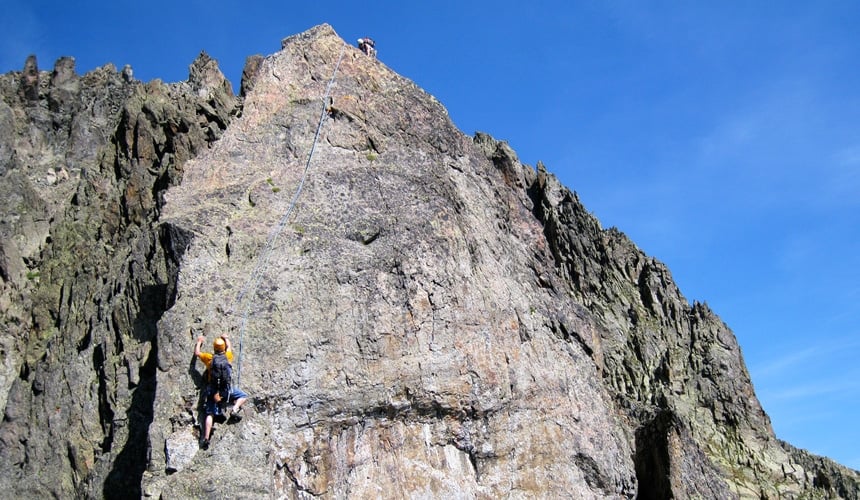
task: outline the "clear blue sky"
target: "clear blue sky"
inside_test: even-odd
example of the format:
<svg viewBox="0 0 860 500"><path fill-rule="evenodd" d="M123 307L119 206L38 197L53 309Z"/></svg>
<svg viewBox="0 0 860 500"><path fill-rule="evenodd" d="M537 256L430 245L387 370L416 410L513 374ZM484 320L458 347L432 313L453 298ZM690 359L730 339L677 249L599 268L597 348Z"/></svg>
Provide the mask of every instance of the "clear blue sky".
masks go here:
<svg viewBox="0 0 860 500"><path fill-rule="evenodd" d="M0 21L0 72L20 70L28 53L36 53L41 68L50 70L59 55L75 56L79 74L106 63L131 64L139 80L184 81L188 66L202 49L217 59L236 90L246 56L277 52L281 39L327 21L348 42L366 35L375 38L381 61L440 99L463 132L484 131L509 142L526 164L541 161L579 196L605 227L616 226L648 253L667 263L687 299L707 302L737 334L758 394L780 438L860 470L860 307L860 51L860 1L733 0L685 2L633 0L382 2L65 1L3 0Z"/></svg>

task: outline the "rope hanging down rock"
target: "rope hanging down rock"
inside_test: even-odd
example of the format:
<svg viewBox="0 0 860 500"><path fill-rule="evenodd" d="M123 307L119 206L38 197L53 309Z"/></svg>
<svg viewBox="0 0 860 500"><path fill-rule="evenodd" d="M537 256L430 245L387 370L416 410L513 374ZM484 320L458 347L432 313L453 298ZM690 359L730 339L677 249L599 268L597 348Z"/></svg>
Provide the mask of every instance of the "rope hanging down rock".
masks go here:
<svg viewBox="0 0 860 500"><path fill-rule="evenodd" d="M321 130L327 116L327 106L332 86L335 80L345 49L346 45L343 45L331 78L327 86L322 102L322 107L318 124L304 170L297 188L287 209L271 233L254 269L247 280L245 285L237 297L236 303L244 305L240 327L239 346L236 370L236 387L240 387L241 379L241 366L244 338L253 300L244 301L246 297L252 297L256 291L262 279L264 270L268 264L275 242L285 227L300 195L309 171Z"/></svg>

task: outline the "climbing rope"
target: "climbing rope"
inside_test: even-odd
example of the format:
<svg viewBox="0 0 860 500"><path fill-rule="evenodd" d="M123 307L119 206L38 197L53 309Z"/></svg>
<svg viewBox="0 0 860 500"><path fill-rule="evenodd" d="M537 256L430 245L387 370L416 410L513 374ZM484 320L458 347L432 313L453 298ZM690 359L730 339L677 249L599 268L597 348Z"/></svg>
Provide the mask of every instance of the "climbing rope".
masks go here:
<svg viewBox="0 0 860 500"><path fill-rule="evenodd" d="M301 193L310 168L317 143L324 123L327 116L327 106L332 86L336 78L337 73L344 54L346 45L343 45L341 50L331 78L327 86L322 102L322 107L318 124L304 170L297 188L287 209L271 233L254 269L247 280L245 285L237 297L236 302L240 304L245 303L240 326L240 331L238 355L236 370L236 387L240 387L241 379L241 369L244 335L246 331L251 309L252 300L245 301L246 295L255 293L263 277L263 271L267 266L273 250L274 244L286 225Z"/></svg>

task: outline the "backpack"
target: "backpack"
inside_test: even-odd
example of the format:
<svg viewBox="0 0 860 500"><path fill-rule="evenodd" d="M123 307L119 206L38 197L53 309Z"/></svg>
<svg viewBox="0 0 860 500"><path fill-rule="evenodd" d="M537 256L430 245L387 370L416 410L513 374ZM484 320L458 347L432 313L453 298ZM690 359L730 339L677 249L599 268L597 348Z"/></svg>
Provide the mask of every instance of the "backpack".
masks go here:
<svg viewBox="0 0 860 500"><path fill-rule="evenodd" d="M231 375L231 367L224 353L216 353L213 356L209 372L209 379L210 393L213 399L217 403L226 402L230 393Z"/></svg>

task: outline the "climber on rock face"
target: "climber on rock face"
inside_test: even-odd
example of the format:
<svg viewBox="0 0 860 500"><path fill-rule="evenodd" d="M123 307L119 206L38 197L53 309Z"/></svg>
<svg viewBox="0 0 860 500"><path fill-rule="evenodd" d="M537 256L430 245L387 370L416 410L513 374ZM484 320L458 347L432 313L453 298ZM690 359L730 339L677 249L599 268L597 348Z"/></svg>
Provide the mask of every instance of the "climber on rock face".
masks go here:
<svg viewBox="0 0 860 500"><path fill-rule="evenodd" d="M194 355L207 366L204 376L205 413L206 413L204 433L200 444L204 449L208 448L211 433L215 416L220 417L226 413L226 406L230 401L234 401L228 422L237 422L241 420L242 405L246 402L248 395L238 388L231 386L232 370L231 365L233 358L232 346L228 336L224 334L214 340L213 345L213 353L200 352L202 345L205 340L205 335L199 336L195 345Z"/></svg>
<svg viewBox="0 0 860 500"><path fill-rule="evenodd" d="M375 42L371 38L365 37L363 38L359 38L357 42L358 44L358 48L364 52L368 56L375 58L376 56Z"/></svg>

